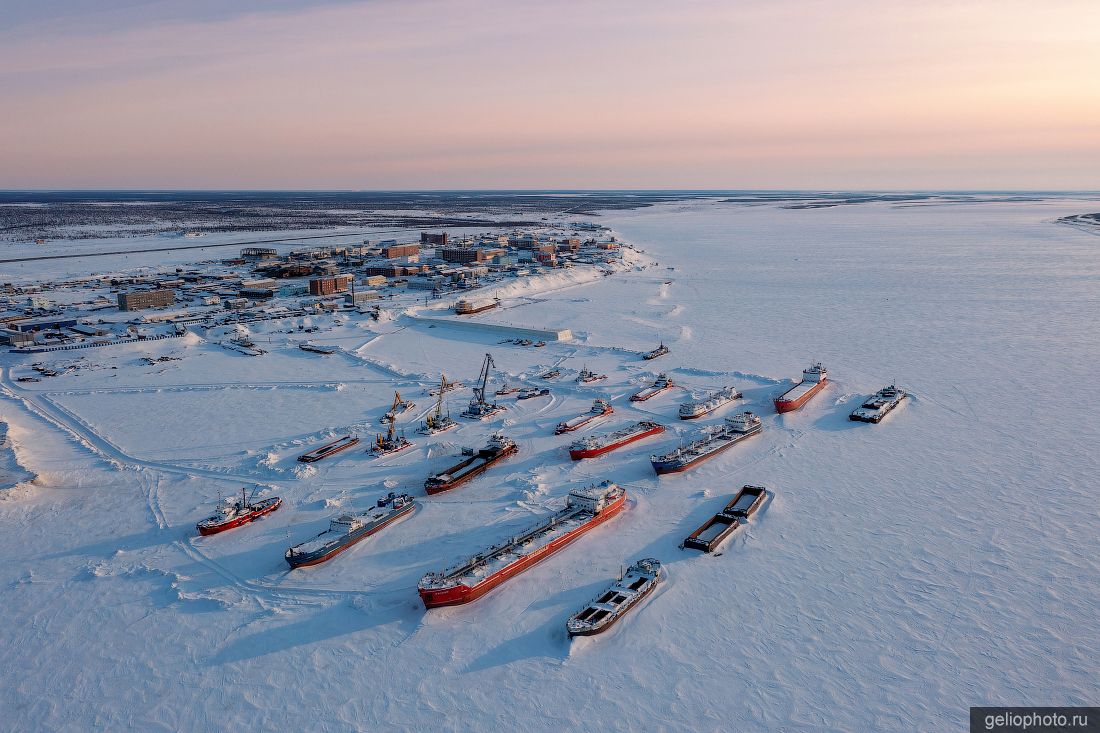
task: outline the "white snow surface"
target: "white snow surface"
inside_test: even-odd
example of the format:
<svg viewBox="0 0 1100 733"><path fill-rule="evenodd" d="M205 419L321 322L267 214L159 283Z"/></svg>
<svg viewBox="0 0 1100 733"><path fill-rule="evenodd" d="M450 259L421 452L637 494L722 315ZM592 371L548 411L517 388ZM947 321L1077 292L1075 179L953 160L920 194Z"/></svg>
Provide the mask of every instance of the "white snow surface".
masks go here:
<svg viewBox="0 0 1100 733"><path fill-rule="evenodd" d="M536 328L571 328L576 340L534 348L498 344L496 335L418 324L406 315L379 325L354 317L323 334L341 353L328 357L301 352L272 325L261 357L244 357L197 338L96 349L85 368L30 384L13 380L33 361L72 363L75 355L3 355L1 420L8 423L16 486L0 490L0 647L6 651L0 705L8 730L404 730L963 731L970 705L1095 704L1100 697L1100 518L1096 498L1100 420L1086 395L1100 359L1100 238L1052 220L1097 209L1097 201L1052 197L1032 201L911 206L876 204L800 210L703 202L617 212L600 219L660 263L544 293L527 281L510 294L526 300L483 318ZM425 612L416 582L555 512L570 489L605 479L627 487L630 505L619 516L473 604ZM687 473L655 478L647 460L721 415L683 425L675 417L681 400L728 384L745 393L738 405L764 416L764 433ZM427 438L414 433L441 371L470 385L487 350L511 384L549 385L551 396L516 403L490 420ZM411 491L423 509L320 567L287 571L282 552L322 531L337 513L363 511L387 491ZM603 636L569 642L564 622L638 558L657 557L670 574L660 590ZM352 430L370 440L396 389L418 406L400 419L415 448L377 460L358 447L307 467L294 457ZM775 496L713 556L680 550L677 545L744 484L766 485ZM424 498L423 480L498 428L517 441L521 452L456 490ZM284 498L283 508L254 525L198 538L194 524L241 485ZM653 418L671 430L593 461L569 461L570 441ZM769 400L793 384L811 359L827 366L831 383L799 412L776 416ZM847 421L862 399L893 381L913 396L878 426ZM578 434L552 435L558 421L585 412L596 396L612 400L615 414ZM641 404L627 398L663 370L678 387ZM579 386L572 379L584 364L609 379ZM653 363L639 358L662 339L673 351ZM447 395L454 415L469 401L469 388ZM557 381L535 379L552 366L563 370ZM140 357L179 356L150 366Z"/></svg>

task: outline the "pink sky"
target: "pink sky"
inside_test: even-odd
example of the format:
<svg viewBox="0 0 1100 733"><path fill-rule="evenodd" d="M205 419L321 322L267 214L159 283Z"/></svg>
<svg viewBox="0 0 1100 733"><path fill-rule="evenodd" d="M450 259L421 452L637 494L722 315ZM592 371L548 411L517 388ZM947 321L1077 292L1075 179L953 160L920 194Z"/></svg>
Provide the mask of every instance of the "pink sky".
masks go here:
<svg viewBox="0 0 1100 733"><path fill-rule="evenodd" d="M185 13L108 16L93 26L80 17L34 20L0 33L0 188L977 188L1100 189L1100 2L1075 2L567 2L378 0L362 3L288 5L278 12L192 19Z"/></svg>

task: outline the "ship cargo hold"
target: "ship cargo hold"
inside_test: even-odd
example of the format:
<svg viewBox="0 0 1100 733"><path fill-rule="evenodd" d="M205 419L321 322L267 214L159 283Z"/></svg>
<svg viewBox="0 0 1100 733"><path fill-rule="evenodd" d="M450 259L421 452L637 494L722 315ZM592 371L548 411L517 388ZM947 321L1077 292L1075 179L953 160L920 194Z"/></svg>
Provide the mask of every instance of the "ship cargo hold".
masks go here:
<svg viewBox="0 0 1100 733"><path fill-rule="evenodd" d="M901 404L908 397L907 393L893 385L891 385L880 390L874 395L865 400L862 405L850 414L850 420L877 424L889 413Z"/></svg>
<svg viewBox="0 0 1100 733"><path fill-rule="evenodd" d="M644 388L631 396L630 401L638 402L648 400L661 394L671 389L675 386L670 377L664 373L660 373L652 385Z"/></svg>
<svg viewBox="0 0 1100 733"><path fill-rule="evenodd" d="M564 508L545 520L497 545L491 547L444 571L427 573L418 584L419 594L426 608L461 604L474 601L502 583L554 554L587 532L618 514L625 505L627 494L624 488L607 481L597 485L571 491Z"/></svg>
<svg viewBox="0 0 1100 733"><path fill-rule="evenodd" d="M635 424L610 433L586 437L579 439L570 445L569 452L572 460L578 460L597 457L644 438L664 432L665 428L661 424L650 421L641 421Z"/></svg>
<svg viewBox="0 0 1100 733"><path fill-rule="evenodd" d="M709 394L698 400L693 400L682 404L679 409L679 417L683 420L696 419L711 413L725 405L730 403L742 396L734 387L728 386Z"/></svg>
<svg viewBox="0 0 1100 733"><path fill-rule="evenodd" d="M613 412L613 408L610 403L602 399L596 399L588 412L560 423L555 427L555 434L559 434L575 431Z"/></svg>
<svg viewBox="0 0 1100 733"><path fill-rule="evenodd" d="M240 498L225 499L220 502L213 515L197 523L196 527L202 536L211 535L250 523L278 509L281 505L281 498L277 496L264 499L253 503L252 498L245 495L246 490L242 489Z"/></svg>
<svg viewBox="0 0 1100 733"><path fill-rule="evenodd" d="M317 565L332 558L386 527L412 514L418 506L408 494L396 494L392 492L377 501L376 506L362 514L343 514L330 520L329 528L312 539L288 549L283 556L291 568Z"/></svg>
<svg viewBox="0 0 1100 733"><path fill-rule="evenodd" d="M682 547L701 550L709 553L716 549L754 513L758 510L766 497L766 488L758 486L746 485L732 498L722 510L709 519L684 540Z"/></svg>
<svg viewBox="0 0 1100 733"><path fill-rule="evenodd" d="M704 431L701 437L675 449L668 454L651 456L651 462L655 471L658 475L681 472L693 467L706 460L715 456L747 438L757 434L762 431L762 423L759 417L750 412L745 412L725 419L724 424L715 429Z"/></svg>
<svg viewBox="0 0 1100 733"><path fill-rule="evenodd" d="M518 447L513 440L497 433L490 438L486 447L477 451L470 457L440 473L430 476L425 483L425 491L429 494L440 493L455 488L480 474L496 463L518 452Z"/></svg>
<svg viewBox="0 0 1100 733"><path fill-rule="evenodd" d="M606 631L655 590L664 577L665 572L659 561L653 558L648 558L637 561L628 568L621 579L612 585L580 611L569 618L565 624L570 637L595 635Z"/></svg>
<svg viewBox="0 0 1100 733"><path fill-rule="evenodd" d="M775 399L774 404L778 413L784 413L797 410L825 387L828 381L826 369L819 362L815 362L808 368L803 371L803 380Z"/></svg>
<svg viewBox="0 0 1100 733"><path fill-rule="evenodd" d="M360 442L359 438L351 435L347 435L319 447L302 455L298 456L297 461L308 463L316 462L352 447L356 445Z"/></svg>

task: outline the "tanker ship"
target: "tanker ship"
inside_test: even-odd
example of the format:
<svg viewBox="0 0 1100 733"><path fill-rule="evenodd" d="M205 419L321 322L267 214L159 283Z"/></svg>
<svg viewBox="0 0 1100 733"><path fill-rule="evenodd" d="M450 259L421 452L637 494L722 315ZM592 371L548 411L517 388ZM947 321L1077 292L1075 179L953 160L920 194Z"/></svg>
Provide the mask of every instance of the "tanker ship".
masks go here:
<svg viewBox="0 0 1100 733"><path fill-rule="evenodd" d="M657 475L684 471L722 452L739 442L762 431L762 424L759 417L750 412L745 412L725 419L724 424L716 430L704 433L702 437L661 456L651 456L651 462Z"/></svg>
<svg viewBox="0 0 1100 733"><path fill-rule="evenodd" d="M742 396L734 387L730 386L709 394L700 400L689 401L681 405L679 409L679 417L684 420L695 419L704 416L737 399Z"/></svg>
<svg viewBox="0 0 1100 733"><path fill-rule="evenodd" d="M648 421L641 421L635 424L610 433L582 438L571 444L569 448L570 456L573 460L597 457L626 445L653 435L663 432L665 428L656 422Z"/></svg>
<svg viewBox="0 0 1100 733"><path fill-rule="evenodd" d="M375 507L362 514L344 514L331 520L329 528L308 541L292 547L285 552L285 559L291 568L316 565L328 560L389 525L412 514L418 506L410 495L390 493L378 501Z"/></svg>
<svg viewBox="0 0 1100 733"><path fill-rule="evenodd" d="M586 425L596 420L613 412L613 408L608 401L601 399L596 399L588 412L581 415L559 423L556 427L555 434L560 434L575 431Z"/></svg>
<svg viewBox="0 0 1100 733"><path fill-rule="evenodd" d="M475 452L472 456L440 473L430 476L425 483L426 494L435 494L452 489L479 475L497 462L519 451L515 442L499 433L495 433L491 436L486 447Z"/></svg>
<svg viewBox="0 0 1100 733"><path fill-rule="evenodd" d="M539 524L477 554L457 565L440 572L427 573L418 584L419 594L426 608L463 604L476 600L497 586L557 552L586 532L608 520L623 509L627 495L625 489L607 480L598 485L571 491L564 508Z"/></svg>
<svg viewBox="0 0 1100 733"><path fill-rule="evenodd" d="M816 362L803 371L803 380L780 396L773 400L778 413L784 413L794 411L800 408L811 398L825 387L828 381L827 372L820 362Z"/></svg>

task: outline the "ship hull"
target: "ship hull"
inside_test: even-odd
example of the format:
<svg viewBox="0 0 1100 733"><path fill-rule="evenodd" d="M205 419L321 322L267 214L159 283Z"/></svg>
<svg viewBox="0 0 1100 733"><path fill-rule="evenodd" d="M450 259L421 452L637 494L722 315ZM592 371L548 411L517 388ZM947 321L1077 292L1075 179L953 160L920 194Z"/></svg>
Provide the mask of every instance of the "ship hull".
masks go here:
<svg viewBox="0 0 1100 733"><path fill-rule="evenodd" d="M456 476L446 483L434 484L429 481L425 483L425 492L430 495L441 493L455 488L469 481L479 475L498 462L518 452L518 447L512 446L488 458L478 465L470 467L466 472ZM450 474L450 469L444 473Z"/></svg>
<svg viewBox="0 0 1100 733"><path fill-rule="evenodd" d="M204 525L201 523L196 527L202 536L207 536L215 534L248 524L278 509L282 503L280 498L268 505L256 511L243 515L237 517L227 522L215 525Z"/></svg>
<svg viewBox="0 0 1100 733"><path fill-rule="evenodd" d="M598 414L592 414L581 421L576 423L559 423L555 430L555 434L561 434L569 432L573 432L590 424L595 421L603 418L612 413L612 409Z"/></svg>
<svg viewBox="0 0 1100 733"><path fill-rule="evenodd" d="M640 402L649 400L662 394L672 389L672 385L660 388L646 388L651 391L643 390L630 396L630 401L635 402Z"/></svg>
<svg viewBox="0 0 1100 733"><path fill-rule="evenodd" d="M507 580L519 574L559 551L587 532L612 518L625 507L626 493L604 509L600 513L584 524L524 556L472 586L461 584L449 588L435 589L420 589L419 593L426 609L468 603L478 599Z"/></svg>
<svg viewBox="0 0 1100 733"><path fill-rule="evenodd" d="M334 442L298 457L296 461L308 463L316 462L337 454L344 450L359 444L360 440L356 438L349 441L342 445L338 445L339 441ZM331 448L328 446L337 446Z"/></svg>
<svg viewBox="0 0 1100 733"><path fill-rule="evenodd" d="M647 437L661 433L665 430L662 425L632 435L609 444L598 448L570 450L570 456L572 460L579 460L597 457Z"/></svg>
<svg viewBox="0 0 1100 733"><path fill-rule="evenodd" d="M350 535L346 540L334 546L315 553L305 554L298 556L285 556L288 565L292 568L315 566L329 560L354 546L359 542L376 533L393 523L412 514L416 507L416 504L409 504L406 509L396 513L385 520L354 535Z"/></svg>
<svg viewBox="0 0 1100 733"><path fill-rule="evenodd" d="M737 438L721 444L711 451L696 457L688 461L671 460L667 461L651 460L655 473L660 475L683 472L727 450L731 447L760 432L760 427L751 432L740 434Z"/></svg>
<svg viewBox="0 0 1100 733"><path fill-rule="evenodd" d="M606 622L598 626L581 629L566 629L569 637L594 636L609 630L635 607L641 603L656 590L659 581L654 580L642 591L631 598L629 602L624 604L616 613L610 616Z"/></svg>
<svg viewBox="0 0 1100 733"><path fill-rule="evenodd" d="M786 396L791 390L774 399L774 403L777 413L781 414L798 410L803 406L814 396L824 389L828 380L822 380L816 384L805 393L796 399L788 399ZM794 389L800 385L795 385Z"/></svg>

